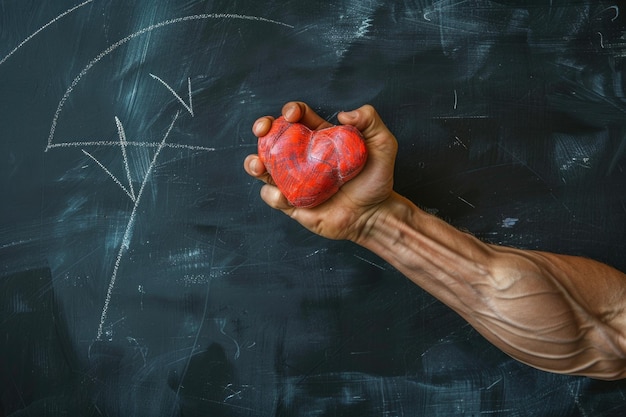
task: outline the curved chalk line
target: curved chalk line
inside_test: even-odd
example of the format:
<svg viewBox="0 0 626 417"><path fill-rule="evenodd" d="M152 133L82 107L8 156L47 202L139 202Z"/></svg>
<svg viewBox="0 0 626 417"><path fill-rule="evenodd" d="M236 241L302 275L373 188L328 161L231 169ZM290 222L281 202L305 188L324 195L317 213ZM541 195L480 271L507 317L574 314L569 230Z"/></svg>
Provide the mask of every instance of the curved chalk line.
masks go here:
<svg viewBox="0 0 626 417"><path fill-rule="evenodd" d="M201 14L199 15L191 15L167 20L151 25L129 35L113 44L92 59L74 79L64 94L59 103L53 118L45 152L52 148L55 132L59 117L67 100L76 86L92 67L109 54L121 46L135 38L154 30L178 23L197 20L216 19L235 19L256 21L275 24L290 28L294 27L285 23L260 17L235 14Z"/></svg>
<svg viewBox="0 0 626 417"><path fill-rule="evenodd" d="M0 61L0 66L7 60L18 50L25 44L28 42L42 31L60 19L64 17L77 9L86 5L94 1L92 0L87 0L82 3L77 5L62 13L50 21L32 34L25 39L17 46L11 51Z"/></svg>
<svg viewBox="0 0 626 417"><path fill-rule="evenodd" d="M183 106L191 115L193 118L194 116L192 99L191 88L191 81L188 76L188 92L189 106L184 101L167 83L157 76L151 73L149 75L154 79L158 81L167 89L171 92L174 96Z"/></svg>

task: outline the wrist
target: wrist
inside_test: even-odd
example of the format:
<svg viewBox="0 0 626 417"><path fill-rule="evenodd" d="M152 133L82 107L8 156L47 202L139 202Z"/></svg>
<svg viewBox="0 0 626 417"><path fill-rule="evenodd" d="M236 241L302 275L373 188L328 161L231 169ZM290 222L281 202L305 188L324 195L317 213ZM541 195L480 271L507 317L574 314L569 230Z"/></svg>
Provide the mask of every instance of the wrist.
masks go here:
<svg viewBox="0 0 626 417"><path fill-rule="evenodd" d="M447 275L463 275L470 272L476 275L490 275L495 255L488 245L480 241L473 236L459 230L440 219L422 210L405 197L393 192L388 199L381 203L373 214L368 217L354 242L382 257L408 276L424 273L429 276L435 276L445 280ZM465 272L458 271L451 273L450 271L462 267Z"/></svg>
<svg viewBox="0 0 626 417"><path fill-rule="evenodd" d="M403 224L411 223L411 218L419 209L411 202L404 197L393 191L388 198L375 206L364 216L365 220L363 221L358 233L351 240L359 245L369 249L373 249L371 246L380 239L381 234L389 236L400 232L399 224Z"/></svg>

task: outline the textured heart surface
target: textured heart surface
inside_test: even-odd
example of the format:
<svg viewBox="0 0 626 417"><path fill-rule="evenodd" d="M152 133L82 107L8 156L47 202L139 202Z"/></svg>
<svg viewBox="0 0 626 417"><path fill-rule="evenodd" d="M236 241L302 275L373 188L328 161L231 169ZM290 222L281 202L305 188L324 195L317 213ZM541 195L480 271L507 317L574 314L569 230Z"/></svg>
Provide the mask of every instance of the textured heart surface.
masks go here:
<svg viewBox="0 0 626 417"><path fill-rule="evenodd" d="M299 123L289 123L281 116L274 121L269 132L258 140L258 154L278 188L294 207L314 207L324 202L337 192L341 186L354 177L361 171L367 159L367 150L362 135L355 127L348 125L340 125L314 131Z"/></svg>

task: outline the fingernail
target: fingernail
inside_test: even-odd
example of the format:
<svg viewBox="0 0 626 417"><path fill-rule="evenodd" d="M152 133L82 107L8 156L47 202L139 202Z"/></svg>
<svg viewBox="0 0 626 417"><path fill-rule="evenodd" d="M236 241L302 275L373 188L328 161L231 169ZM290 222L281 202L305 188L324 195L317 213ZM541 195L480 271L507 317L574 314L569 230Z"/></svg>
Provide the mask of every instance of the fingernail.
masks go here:
<svg viewBox="0 0 626 417"><path fill-rule="evenodd" d="M256 174L258 170L258 160L255 158L250 161L249 166L251 171Z"/></svg>
<svg viewBox="0 0 626 417"><path fill-rule="evenodd" d="M264 122L264 120L260 119L253 124L253 128L252 129L254 134L256 135L258 132L261 126Z"/></svg>
<svg viewBox="0 0 626 417"><path fill-rule="evenodd" d="M289 105L285 110L284 117L289 120L295 115L296 109L296 105Z"/></svg>

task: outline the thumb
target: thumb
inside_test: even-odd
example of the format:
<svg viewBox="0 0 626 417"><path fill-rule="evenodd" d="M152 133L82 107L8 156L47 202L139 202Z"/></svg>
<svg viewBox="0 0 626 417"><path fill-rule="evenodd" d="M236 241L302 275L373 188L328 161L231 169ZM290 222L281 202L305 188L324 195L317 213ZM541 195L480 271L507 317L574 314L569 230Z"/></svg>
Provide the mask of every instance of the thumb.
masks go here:
<svg viewBox="0 0 626 417"><path fill-rule="evenodd" d="M337 117L340 123L351 125L357 128L362 134L370 151L381 152L393 158L397 151L397 141L394 135L390 132L373 106L369 105L365 105L357 109L347 112L340 112Z"/></svg>

